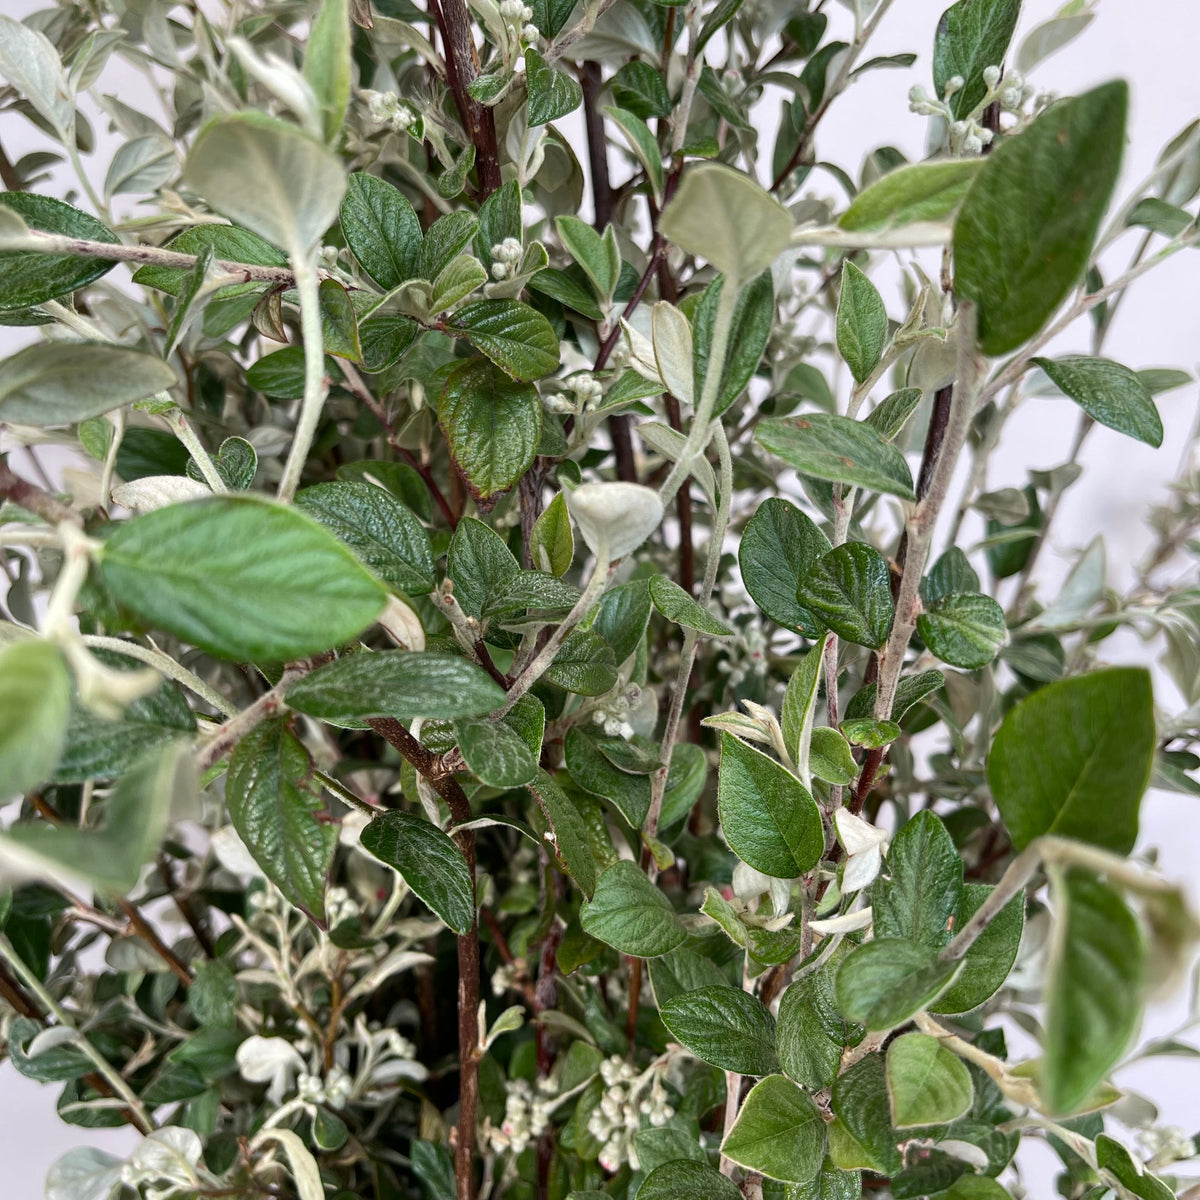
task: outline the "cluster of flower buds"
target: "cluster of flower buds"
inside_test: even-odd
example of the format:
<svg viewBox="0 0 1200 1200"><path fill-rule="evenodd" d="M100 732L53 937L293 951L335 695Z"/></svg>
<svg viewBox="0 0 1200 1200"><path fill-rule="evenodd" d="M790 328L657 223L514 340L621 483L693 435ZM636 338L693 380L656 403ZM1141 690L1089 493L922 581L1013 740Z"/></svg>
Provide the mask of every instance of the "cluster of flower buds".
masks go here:
<svg viewBox="0 0 1200 1200"><path fill-rule="evenodd" d="M340 887L333 887L327 890L326 903L326 915L329 928L334 929L340 924L358 917L362 913L359 905L346 888Z"/></svg>
<svg viewBox="0 0 1200 1200"><path fill-rule="evenodd" d="M608 737L617 737L628 740L634 736L635 731L629 719L630 712L635 709L641 697L641 689L636 685L630 685L628 688L606 699L605 705L594 710L591 718L595 724L602 727L604 734Z"/></svg>
<svg viewBox="0 0 1200 1200"><path fill-rule="evenodd" d="M491 273L494 279L498 281L506 279L513 274L522 256L523 251L521 243L518 239L511 237L506 237L503 241L492 246L490 252L493 262L491 269Z"/></svg>
<svg viewBox="0 0 1200 1200"><path fill-rule="evenodd" d="M503 996L507 991L519 988L521 979L525 968L522 960L516 960L511 963L501 964L493 973L490 981L493 994L497 998Z"/></svg>
<svg viewBox="0 0 1200 1200"><path fill-rule="evenodd" d="M550 1111L547 1093L553 1090L553 1084L547 1079L539 1080L537 1094L527 1080L518 1079L508 1082L504 1117L499 1128L488 1127L488 1136L493 1152L500 1153L506 1151L519 1155L549 1127Z"/></svg>
<svg viewBox="0 0 1200 1200"><path fill-rule="evenodd" d="M1020 72L1011 69L1006 75L998 65L989 65L981 72L987 92L972 114L962 119L955 119L949 102L965 85L965 79L957 74L946 81L942 98L932 97L919 85L909 89L909 111L923 115L940 117L947 123L952 151L964 155L978 155L993 140L993 131L980 124L979 117L986 106L998 102L1002 111L1019 116L1034 94L1034 89L1026 84ZM1046 102L1040 97L1035 109Z"/></svg>
<svg viewBox="0 0 1200 1200"><path fill-rule="evenodd" d="M736 689L752 674L760 676L765 675L768 665L768 638L759 619L755 618L749 621L736 639L728 639L722 648L726 655L717 664L717 670L727 675L729 686Z"/></svg>
<svg viewBox="0 0 1200 1200"><path fill-rule="evenodd" d="M512 31L515 37L529 45L538 46L541 37L540 30L532 22L533 10L520 0L501 0L500 13Z"/></svg>
<svg viewBox="0 0 1200 1200"><path fill-rule="evenodd" d="M297 1075L297 1094L300 1099L308 1103L325 1105L336 1110L344 1108L353 1091L353 1081L350 1074L335 1064L329 1071L324 1080L318 1075L302 1072Z"/></svg>
<svg viewBox="0 0 1200 1200"><path fill-rule="evenodd" d="M634 1139L645 1117L651 1127L662 1127L674 1115L659 1070L654 1066L639 1075L635 1067L620 1056L611 1056L600 1065L600 1073L606 1089L599 1105L592 1113L588 1123L588 1131L604 1144L597 1159L603 1169L611 1173L616 1171L627 1161L633 1170L640 1169Z"/></svg>
<svg viewBox="0 0 1200 1200"><path fill-rule="evenodd" d="M382 92L364 89L359 91L359 97L365 108L368 121L373 126L379 129L386 129L395 133L405 133L418 118L418 114L393 91Z"/></svg>

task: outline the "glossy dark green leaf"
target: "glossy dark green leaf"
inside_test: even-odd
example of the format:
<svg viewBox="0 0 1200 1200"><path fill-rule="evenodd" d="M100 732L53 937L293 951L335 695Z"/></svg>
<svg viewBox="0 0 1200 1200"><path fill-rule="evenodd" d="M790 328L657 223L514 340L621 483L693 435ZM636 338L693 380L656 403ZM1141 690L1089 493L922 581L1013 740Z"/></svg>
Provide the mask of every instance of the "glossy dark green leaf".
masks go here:
<svg viewBox="0 0 1200 1200"><path fill-rule="evenodd" d="M455 368L447 378L438 407L438 417L454 460L476 499L487 501L514 486L534 462L542 430L542 405L535 387L514 381L485 359L474 359Z"/></svg>
<svg viewBox="0 0 1200 1200"><path fill-rule="evenodd" d="M211 455L213 466L230 491L247 491L253 483L258 468L258 455L252 444L243 438L234 436L224 439L216 453ZM202 475L194 461L188 464L187 475L193 479L202 480Z"/></svg>
<svg viewBox="0 0 1200 1200"><path fill-rule="evenodd" d="M914 704L938 691L944 685L945 677L941 671L931 670L912 676L902 677L897 687L892 707L892 717L898 720ZM877 692L877 684L867 684L855 694L847 706L845 719L856 719L870 715L873 711Z"/></svg>
<svg viewBox="0 0 1200 1200"><path fill-rule="evenodd" d="M569 75L549 67L540 53L532 48L527 48L525 54L528 95L528 122L532 128L565 116L579 107L583 100L582 90L578 82Z"/></svg>
<svg viewBox="0 0 1200 1200"><path fill-rule="evenodd" d="M1117 891L1081 868L1052 874L1056 927L1047 964L1045 1038L1039 1089L1050 1113L1068 1113L1080 1107L1121 1057L1135 1032L1141 1015L1141 994L1145 965L1145 946L1135 918Z"/></svg>
<svg viewBox="0 0 1200 1200"><path fill-rule="evenodd" d="M962 970L954 982L930 1007L933 1012L953 1014L967 1012L984 1003L1004 984L1016 959L1024 926L1024 895L1020 894L1007 904L987 926L965 955ZM975 883L965 883L954 919L954 929L961 929L993 890L989 885Z"/></svg>
<svg viewBox="0 0 1200 1200"><path fill-rule="evenodd" d="M892 1128L884 1059L880 1053L870 1053L839 1075L832 1088L832 1108L838 1119L867 1155L872 1169L891 1175L899 1172L905 1163L897 1144L901 1136ZM831 1154L836 1159L833 1153L835 1133L830 1130Z"/></svg>
<svg viewBox="0 0 1200 1200"><path fill-rule="evenodd" d="M727 733L723 733L718 792L718 806L723 832L731 848L748 865L768 875L789 880L813 868L824 850L824 833L817 804L801 782L777 762Z"/></svg>
<svg viewBox="0 0 1200 1200"><path fill-rule="evenodd" d="M978 305L978 338L983 351L996 357L1013 351L1039 331L1082 275L1119 171L1125 131L1127 86L1116 81L1050 107L1020 134L1003 140L989 156L965 197L954 226L955 291Z"/></svg>
<svg viewBox="0 0 1200 1200"><path fill-rule="evenodd" d="M1107 1135L1101 1134L1095 1140L1098 1168L1114 1176L1125 1191L1141 1200L1173 1200L1175 1194L1172 1188L1155 1175L1150 1173L1142 1162L1134 1157L1124 1146Z"/></svg>
<svg viewBox="0 0 1200 1200"><path fill-rule="evenodd" d="M873 426L841 416L817 413L797 418L768 418L759 424L756 435L762 445L804 475L912 499L914 495L911 473L902 453L884 439Z"/></svg>
<svg viewBox="0 0 1200 1200"><path fill-rule="evenodd" d="M485 299L472 302L457 311L447 323L450 327L465 334L476 347L511 377L526 381L539 379L559 366L559 342L546 318L528 305L516 300L502 299Z"/></svg>
<svg viewBox="0 0 1200 1200"><path fill-rule="evenodd" d="M834 548L819 559L801 581L798 590L798 601L827 627L849 642L878 649L886 643L894 615L888 566L877 550L865 543L853 542Z"/></svg>
<svg viewBox="0 0 1200 1200"><path fill-rule="evenodd" d="M520 571L519 564L501 537L491 528L475 518L466 518L459 523L450 544L447 566L447 575L454 585L454 596L464 613L478 620L508 588Z"/></svg>
<svg viewBox="0 0 1200 1200"><path fill-rule="evenodd" d="M530 555L535 567L561 577L569 570L574 556L574 538L569 515L563 493L559 493L546 507L535 521L530 537Z"/></svg>
<svg viewBox="0 0 1200 1200"><path fill-rule="evenodd" d="M475 923L475 902L470 873L464 856L448 836L425 819L404 812L390 811L374 819L362 830L361 841L364 848L397 871L415 894L453 931L461 935L468 933Z"/></svg>
<svg viewBox="0 0 1200 1200"><path fill-rule="evenodd" d="M746 284L738 294L728 338L728 346L720 387L714 407L714 415L718 415L730 407L745 390L758 367L766 348L775 318L775 301L772 274L768 269ZM709 367L712 333L720 295L726 285L725 277L720 277L706 289L697 305L693 318L694 354L693 381L694 395L701 395Z"/></svg>
<svg viewBox="0 0 1200 1200"><path fill-rule="evenodd" d="M613 648L594 631L574 629L568 634L543 679L576 694L590 696L602 695L615 685L617 678L617 664Z"/></svg>
<svg viewBox="0 0 1200 1200"><path fill-rule="evenodd" d="M32 251L0 251L0 310L28 308L70 293L96 280L111 270L115 262L89 257L69 255L49 255ZM0 191L0 205L16 214L30 230L101 242L119 243L117 235L94 217L57 199L25 192Z"/></svg>
<svg viewBox="0 0 1200 1200"><path fill-rule="evenodd" d="M646 580L636 579L607 590L599 603L592 628L612 646L617 663L621 664L634 652L646 629L653 606Z"/></svg>
<svg viewBox="0 0 1200 1200"><path fill-rule="evenodd" d="M836 338L838 350L858 384L866 381L878 363L887 342L888 324L886 309L878 291L866 275L847 258L843 265L840 293L836 317Z"/></svg>
<svg viewBox="0 0 1200 1200"><path fill-rule="evenodd" d="M641 59L634 59L619 69L610 81L614 99L619 106L644 120L669 116L672 106L671 100L661 71Z"/></svg>
<svg viewBox="0 0 1200 1200"><path fill-rule="evenodd" d="M961 961L945 963L939 961L934 950L911 941L884 937L868 942L849 955L837 971L836 992L839 1007L845 1016L871 1030L887 1030L899 1025L935 1001L952 983L961 969Z"/></svg>
<svg viewBox="0 0 1200 1200"><path fill-rule="evenodd" d="M666 895L650 881L637 864L629 861L617 861L600 875L592 898L584 903L580 911L581 926L585 932L624 953L650 959L667 953L683 944L686 934Z"/></svg>
<svg viewBox="0 0 1200 1200"><path fill-rule="evenodd" d="M227 496L168 506L118 525L98 554L99 579L114 599L145 621L217 656L238 661L288 661L316 653L354 638L380 615L387 595L383 585L327 530L294 509L252 498Z"/></svg>
<svg viewBox="0 0 1200 1200"><path fill-rule="evenodd" d="M337 725L353 725L375 715L403 719L456 719L486 714L503 704L504 692L481 668L456 654L433 652L384 651L347 655L323 666L292 684L286 695L289 707Z"/></svg>
<svg viewBox="0 0 1200 1200"><path fill-rule="evenodd" d="M510 788L528 784L538 771L537 759L523 739L505 724L476 718L456 720L454 724L455 737L467 769L481 782L490 787Z"/></svg>
<svg viewBox="0 0 1200 1200"><path fill-rule="evenodd" d="M768 1178L791 1183L806 1183L817 1175L824 1159L826 1139L825 1122L815 1104L802 1089L783 1075L772 1075L758 1082L744 1099L736 1121L720 1148L724 1156L748 1170L758 1172Z"/></svg>
<svg viewBox="0 0 1200 1200"><path fill-rule="evenodd" d="M937 98L944 98L948 79L957 76L965 82L949 99L950 110L956 119L963 119L973 112L988 92L982 73L987 66L1002 66L1020 13L1020 0L959 0L942 14L936 32L933 56L933 80Z"/></svg>
<svg viewBox="0 0 1200 1200"><path fill-rule="evenodd" d="M966 592L971 593L980 591L980 580L963 551L957 547L950 547L937 559L921 582L920 593L922 600L928 605L953 594Z"/></svg>
<svg viewBox="0 0 1200 1200"><path fill-rule="evenodd" d="M166 243L164 248L175 252L200 256L205 250L211 250L214 261L287 268L287 258L283 253L251 231L233 225L206 223L187 228ZM148 264L134 271L133 282L175 295L184 287L189 273L187 269ZM262 282L252 281L222 287L215 295L225 297L263 292L267 286Z"/></svg>
<svg viewBox="0 0 1200 1200"><path fill-rule="evenodd" d="M432 282L454 258L464 251L477 232L478 222L475 216L465 210L455 210L438 218L425 234L420 249L417 270L418 277Z"/></svg>
<svg viewBox="0 0 1200 1200"><path fill-rule="evenodd" d="M979 593L956 593L943 596L931 602L917 620L917 631L928 649L942 661L967 670L981 669L991 663L1007 639L1004 611L993 598Z"/></svg>
<svg viewBox="0 0 1200 1200"><path fill-rule="evenodd" d="M639 828L645 819L650 805L650 782L646 774L633 774L620 770L601 752L596 743L576 726L568 731L564 745L566 764L571 777L580 788L613 804L634 828Z"/></svg>
<svg viewBox="0 0 1200 1200"><path fill-rule="evenodd" d="M956 847L940 818L927 809L918 813L903 825L893 839L886 860L886 874L877 881L871 893L876 937L906 939L940 950L951 938L951 920L958 911L963 889L963 864Z"/></svg>
<svg viewBox="0 0 1200 1200"><path fill-rule="evenodd" d="M232 824L259 866L290 902L320 921L324 919L326 884L337 842L337 826L325 818L326 807L312 779L313 763L305 747L288 731L285 721L278 720L261 723L241 739L233 753L226 783L226 802Z"/></svg>
<svg viewBox="0 0 1200 1200"><path fill-rule="evenodd" d="M349 176L339 215L342 232L350 249L366 274L384 290L391 290L416 276L422 238L420 223L408 199L395 187L364 172L356 172Z"/></svg>
<svg viewBox="0 0 1200 1200"><path fill-rule="evenodd" d="M646 1176L637 1192L637 1200L679 1200L682 1196L692 1200L738 1200L742 1193L731 1180L706 1163L679 1160L662 1164Z"/></svg>
<svg viewBox="0 0 1200 1200"><path fill-rule="evenodd" d="M787 500L772 496L760 505L744 530L738 552L740 571L747 590L763 613L778 624L813 637L820 635L821 627L796 599L800 584L816 561L831 548L828 538L810 519Z"/></svg>
<svg viewBox="0 0 1200 1200"><path fill-rule="evenodd" d="M332 482L312 486L301 490L296 497L296 506L335 534L379 577L399 590L411 595L422 595L432 590L436 581L433 555L428 533L415 515L383 489L366 483L350 482Z"/></svg>
<svg viewBox="0 0 1200 1200"><path fill-rule="evenodd" d="M319 285L319 297L323 342L326 353L361 365L363 358L354 306L345 287L336 280L324 278Z"/></svg>
<svg viewBox="0 0 1200 1200"><path fill-rule="evenodd" d="M1059 681L1042 688L1010 711L995 736L988 762L988 784L1017 850L1045 833L1075 838L1127 855L1136 841L1140 801L1151 774L1155 742L1153 699L1149 672L1139 668L1109 668Z"/></svg>
<svg viewBox="0 0 1200 1200"><path fill-rule="evenodd" d="M783 1069L792 1079L808 1088L817 1089L831 1086L838 1073L844 1048L861 1040L862 1029L845 1021L838 1009L834 989L835 964L831 963L804 975L787 988L779 1005L777 1037L778 1053Z"/></svg>
<svg viewBox="0 0 1200 1200"><path fill-rule="evenodd" d="M561 863L588 898L594 893L597 875L597 866L588 839L586 826L576 806L549 773L539 769L534 780L528 787L540 806L554 836L553 846Z"/></svg>
<svg viewBox="0 0 1200 1200"><path fill-rule="evenodd" d="M412 345L418 332L416 323L402 315L385 314L368 318L359 325L358 329L364 370L371 374L385 371L399 361Z"/></svg>
<svg viewBox="0 0 1200 1200"><path fill-rule="evenodd" d="M660 1014L671 1036L699 1058L721 1069L754 1076L766 1076L778 1070L779 1064L775 1048L775 1020L759 999L738 988L727 986L707 986L677 996L661 1005Z"/></svg>
<svg viewBox="0 0 1200 1200"><path fill-rule="evenodd" d="M1040 358L1033 359L1058 387L1096 421L1154 447L1161 446L1163 438L1162 424L1148 385L1137 373L1112 360L1082 356L1068 356L1056 359Z"/></svg>
<svg viewBox="0 0 1200 1200"><path fill-rule="evenodd" d="M655 574L649 579L649 592L654 605L663 616L674 623L707 635L720 637L732 635L733 630L714 617L681 587L665 575Z"/></svg>

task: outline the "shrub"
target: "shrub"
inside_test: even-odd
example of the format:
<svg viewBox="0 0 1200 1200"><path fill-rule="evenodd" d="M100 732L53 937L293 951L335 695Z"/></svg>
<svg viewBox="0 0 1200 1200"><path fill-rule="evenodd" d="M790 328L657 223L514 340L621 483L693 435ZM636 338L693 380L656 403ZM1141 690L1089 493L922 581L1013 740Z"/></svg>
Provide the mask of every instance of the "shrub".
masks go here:
<svg viewBox="0 0 1200 1200"><path fill-rule="evenodd" d="M1200 498L1190 465L1151 517L1154 543L1126 591L1109 586L1099 537L1056 591L1039 582L1039 559L1086 437L1163 442L1155 396L1189 382L1180 370L1130 368L1102 356L1113 314L1138 276L1199 238L1200 132L1189 126L1135 187L1119 180L1128 95L1121 81L1058 99L1024 80L1091 17L1076 3L1011 47L1019 0L958 0L932 32L932 93L915 85L910 108L929 123L930 158L909 164L891 147L823 145L821 118L863 71L913 67L914 56L868 57L887 0L857 0L851 23L811 5L566 2L283 0L268 6L68 5L0 23L6 109L35 123L55 150L2 164L0 322L41 328L0 366L0 556L10 581L0 647L0 790L19 800L1 838L8 890L0 896L0 1007L8 1058L23 1075L62 1086L60 1115L80 1127L132 1125L145 1137L128 1158L74 1149L51 1172L53 1200L119 1197L777 1197L836 1200L886 1186L894 1197L994 1200L1023 1134L1051 1138L1064 1196L1165 1198L1193 1143L1121 1100L1110 1073L1128 1057L1147 995L1180 973L1196 928L1179 891L1134 847L1147 783L1195 794L1198 625L1196 592L1171 582L1194 563ZM986 466L1008 417L1027 395L1079 406L1079 431L1065 464L989 492ZM121 141L98 189L80 108L110 59L150 72L175 110L163 120L93 94ZM1183 704L1109 642L1130 627L1163 659ZM46 165L65 156L85 195L45 195ZM37 482L44 443L86 463ZM1113 1113L1143 1130L1141 1155L1113 1136ZM1103 278L1097 255L1129 245L1129 267ZM757 133L772 105L783 115L773 149ZM1173 1036L1140 1053L1198 1052Z"/></svg>

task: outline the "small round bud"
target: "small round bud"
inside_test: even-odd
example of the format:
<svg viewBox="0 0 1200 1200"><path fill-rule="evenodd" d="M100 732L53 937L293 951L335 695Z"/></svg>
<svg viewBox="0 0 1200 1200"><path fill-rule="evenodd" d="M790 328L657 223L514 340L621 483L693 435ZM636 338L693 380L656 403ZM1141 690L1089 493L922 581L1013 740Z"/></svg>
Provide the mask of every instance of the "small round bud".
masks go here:
<svg viewBox="0 0 1200 1200"><path fill-rule="evenodd" d="M983 69L982 76L984 81L989 90L994 90L1001 79L1001 71L999 66L993 65L989 65Z"/></svg>
<svg viewBox="0 0 1200 1200"><path fill-rule="evenodd" d="M982 150L983 144L977 134L970 134L963 140L963 150L969 154L979 154Z"/></svg>
<svg viewBox="0 0 1200 1200"><path fill-rule="evenodd" d="M910 102L914 104L920 104L928 101L929 96L925 88L919 85L915 85L910 88L908 95Z"/></svg>
<svg viewBox="0 0 1200 1200"><path fill-rule="evenodd" d="M955 75L946 81L944 89L944 94L947 98L955 94L965 86L965 79L960 75Z"/></svg>

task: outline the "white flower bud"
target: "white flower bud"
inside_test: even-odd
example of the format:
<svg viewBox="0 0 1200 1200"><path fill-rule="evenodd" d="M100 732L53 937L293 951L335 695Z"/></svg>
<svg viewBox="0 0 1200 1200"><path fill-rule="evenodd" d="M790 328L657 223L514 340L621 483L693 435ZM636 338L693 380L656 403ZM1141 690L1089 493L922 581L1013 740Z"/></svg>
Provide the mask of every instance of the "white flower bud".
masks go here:
<svg viewBox="0 0 1200 1200"><path fill-rule="evenodd" d="M962 89L965 85L965 79L960 75L955 75L946 81L944 89L944 95L948 98Z"/></svg>
<svg viewBox="0 0 1200 1200"><path fill-rule="evenodd" d="M521 30L521 37L524 42L536 48L541 40L541 33L537 26L531 23L526 23Z"/></svg>
<svg viewBox="0 0 1200 1200"><path fill-rule="evenodd" d="M509 273L509 268L507 264L501 261L497 261L492 263L491 272L494 279L498 281L505 279Z"/></svg>
<svg viewBox="0 0 1200 1200"><path fill-rule="evenodd" d="M995 65L989 65L984 68L982 75L984 81L989 90L994 90L1001 79L1001 70L999 66Z"/></svg>
<svg viewBox="0 0 1200 1200"><path fill-rule="evenodd" d="M908 95L910 102L915 105L924 103L929 100L929 96L925 88L919 85L915 85L910 88Z"/></svg>
<svg viewBox="0 0 1200 1200"><path fill-rule="evenodd" d="M963 140L963 150L969 154L979 154L982 150L983 143L977 134L970 134Z"/></svg>

